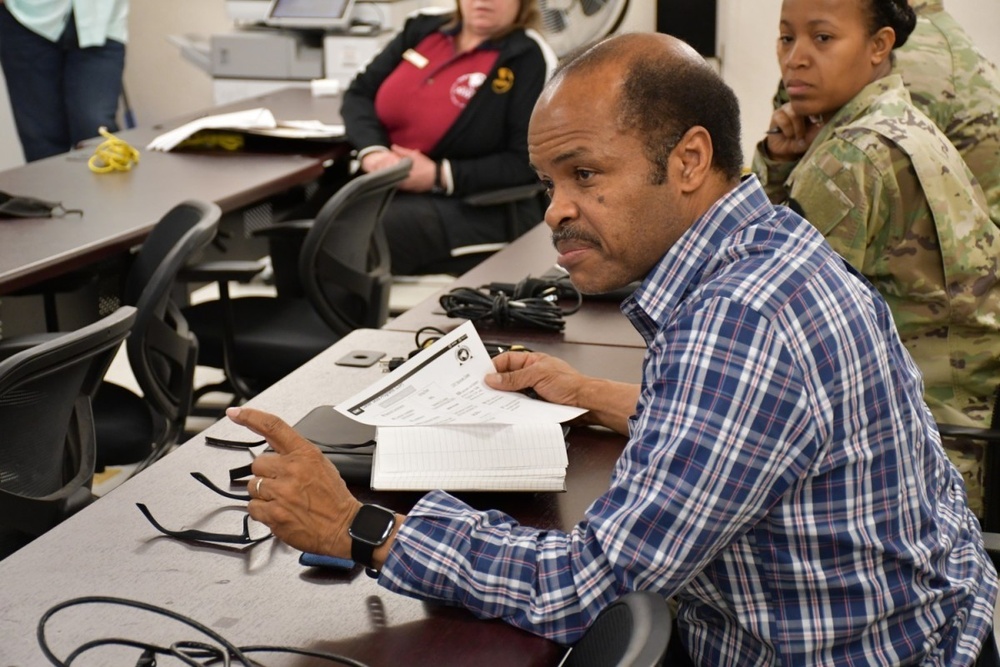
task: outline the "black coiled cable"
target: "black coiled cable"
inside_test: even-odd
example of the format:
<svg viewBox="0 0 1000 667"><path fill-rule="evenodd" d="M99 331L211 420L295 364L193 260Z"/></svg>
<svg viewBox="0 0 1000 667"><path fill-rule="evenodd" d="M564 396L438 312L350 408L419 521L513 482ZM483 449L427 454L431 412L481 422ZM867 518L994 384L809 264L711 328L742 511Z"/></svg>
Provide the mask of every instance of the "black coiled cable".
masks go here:
<svg viewBox="0 0 1000 667"><path fill-rule="evenodd" d="M448 316L476 321L492 321L499 329L520 326L539 328L551 331L562 331L565 325L564 316L577 311L580 305L579 301L572 309L564 310L559 307L555 288L549 293L543 291L541 295L521 298L512 298L502 291L491 294L484 291L466 287L459 287L441 296L439 301Z"/></svg>

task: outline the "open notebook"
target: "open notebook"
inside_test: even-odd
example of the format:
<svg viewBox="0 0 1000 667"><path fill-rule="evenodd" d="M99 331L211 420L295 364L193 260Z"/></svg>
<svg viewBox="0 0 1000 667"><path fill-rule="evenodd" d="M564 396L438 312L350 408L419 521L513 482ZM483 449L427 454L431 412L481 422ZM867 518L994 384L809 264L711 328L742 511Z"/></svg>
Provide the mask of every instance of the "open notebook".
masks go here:
<svg viewBox="0 0 1000 667"><path fill-rule="evenodd" d="M365 390L334 407L338 412L364 423L376 426L376 441L370 486L376 490L563 491L568 460L561 422L582 414L584 410L546 403L519 393L496 391L486 386L483 377L494 369L488 353L471 322L466 322Z"/></svg>
<svg viewBox="0 0 1000 667"><path fill-rule="evenodd" d="M373 489L413 490L420 491L438 488L453 491L503 490L516 491L563 491L568 460L561 425L557 423L545 424L469 425L418 427L379 427L371 483Z"/></svg>

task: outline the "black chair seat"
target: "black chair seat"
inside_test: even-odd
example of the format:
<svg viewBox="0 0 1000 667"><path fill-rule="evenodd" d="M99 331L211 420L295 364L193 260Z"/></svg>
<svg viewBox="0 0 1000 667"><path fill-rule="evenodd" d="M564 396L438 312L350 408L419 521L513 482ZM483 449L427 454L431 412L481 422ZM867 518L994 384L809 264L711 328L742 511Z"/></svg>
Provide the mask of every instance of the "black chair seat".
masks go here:
<svg viewBox="0 0 1000 667"><path fill-rule="evenodd" d="M130 390L110 382L104 381L93 400L94 413L100 415L100 419L95 420L95 431L98 444L96 466L98 470L102 470L108 465L133 464L143 460L152 452L153 444L160 437L154 424L154 414L148 403Z"/></svg>
<svg viewBox="0 0 1000 667"><path fill-rule="evenodd" d="M291 372L339 340L340 336L326 324L307 300L260 297L246 297L230 300L235 334L233 358L236 372L269 385ZM225 332L223 303L217 301L209 301L186 309L182 312L192 330L197 332L199 344L199 364L221 368L223 364L223 349Z"/></svg>
<svg viewBox="0 0 1000 667"><path fill-rule="evenodd" d="M244 401L305 363L355 328L383 326L387 318L391 278L387 245L381 222L385 209L400 183L408 176L412 162L407 157L391 168L360 176L345 185L325 203L306 230L298 255L300 295L279 292L277 297L230 298L228 283L248 279L233 263L217 262L189 266L184 277L194 281L214 280L219 286L219 299L187 308L182 313L199 342L198 364L223 369L226 382L198 387L194 400L208 393L225 390L233 395L233 404ZM255 230L256 235L285 238L288 226L276 225Z"/></svg>

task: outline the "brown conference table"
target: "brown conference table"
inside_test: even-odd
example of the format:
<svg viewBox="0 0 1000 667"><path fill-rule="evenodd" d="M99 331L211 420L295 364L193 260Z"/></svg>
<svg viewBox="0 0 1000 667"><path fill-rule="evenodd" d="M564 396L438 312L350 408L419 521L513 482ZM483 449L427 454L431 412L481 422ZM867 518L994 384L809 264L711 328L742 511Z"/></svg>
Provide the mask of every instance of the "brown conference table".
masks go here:
<svg viewBox="0 0 1000 667"><path fill-rule="evenodd" d="M203 116L258 107L268 107L278 120L319 120L329 124L340 123L340 97L313 97L307 89L284 89L277 92L175 118L167 122L120 132L118 136L140 150L140 162L129 171L98 174L90 171L86 165L101 137L74 151L0 172L0 192L61 202L66 209L82 209L83 216L71 214L60 218L0 219L0 294L5 294L109 258L141 242L163 214L179 202L191 198L214 202L226 213L319 178L330 160L346 151L345 144L336 141L325 148L308 143L308 154L212 151L163 153L144 149L150 140L163 132Z"/></svg>
<svg viewBox="0 0 1000 667"><path fill-rule="evenodd" d="M527 276L539 277L554 265L558 255L549 241L550 231L545 224L540 224L460 277L452 284L398 316L384 326L390 330L415 332L426 326L432 326L447 332L460 325L463 320L450 318L445 314L438 301L440 295L456 287L480 288L494 282L515 284ZM580 311L565 317L565 331L553 332L523 327L501 329L490 323L476 323L483 339L507 343L522 343L536 350L538 344L553 341L615 347L645 348L644 341L621 312L618 301L586 298Z"/></svg>
<svg viewBox="0 0 1000 667"><path fill-rule="evenodd" d="M225 533L239 532L244 504L217 496L188 475L197 470L224 487L228 469L250 462L250 453L205 446L204 435L251 440L251 433L223 419L114 491L0 562L0 590L4 590L0 623L0 664L26 666L45 664L34 634L37 622L50 606L81 595L121 597L165 607L200 621L238 645L277 644L343 653L374 667L405 664L441 667L478 664L499 667L557 665L565 649L499 621L481 621L461 609L423 602L389 593L357 568L349 574L331 574L299 566L296 551L274 539L240 548L180 541L159 534L134 507L140 501L169 529L192 528ZM583 517L585 508L607 488L610 474L625 438L598 428L574 427L570 432L566 493L474 493L461 496L478 509L502 509L527 525L568 530ZM335 360L356 349L375 349L403 357L412 347L411 333L382 330L358 330L255 398L248 405L274 412L293 424L318 405L333 404L378 379L379 367L358 369L334 365ZM103 605L70 609L53 616L48 632L55 654L61 658L86 641L109 636L124 636L162 643L199 637L191 628L139 611ZM585 372L638 381L642 353L633 347L608 356L609 347L549 341L545 351L570 357ZM135 664L138 650L104 648L86 654L73 665ZM420 496L412 493L378 493L356 487L359 497L405 512ZM259 656L268 666L326 664L299 657Z"/></svg>

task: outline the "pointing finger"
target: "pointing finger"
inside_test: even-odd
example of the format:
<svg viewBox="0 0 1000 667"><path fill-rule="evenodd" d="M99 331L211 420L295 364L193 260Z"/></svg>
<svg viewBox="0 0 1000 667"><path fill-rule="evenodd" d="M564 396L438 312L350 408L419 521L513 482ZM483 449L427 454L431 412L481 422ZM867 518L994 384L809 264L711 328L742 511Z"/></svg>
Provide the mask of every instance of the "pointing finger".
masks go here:
<svg viewBox="0 0 1000 667"><path fill-rule="evenodd" d="M227 409L226 414L233 422L246 427L255 433L265 438L272 449L280 454L285 454L300 450L312 448L312 444L300 435L289 425L276 415L250 408L231 407Z"/></svg>

